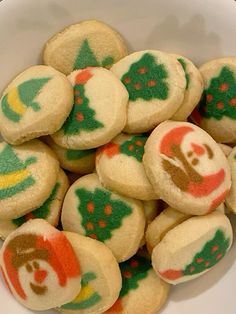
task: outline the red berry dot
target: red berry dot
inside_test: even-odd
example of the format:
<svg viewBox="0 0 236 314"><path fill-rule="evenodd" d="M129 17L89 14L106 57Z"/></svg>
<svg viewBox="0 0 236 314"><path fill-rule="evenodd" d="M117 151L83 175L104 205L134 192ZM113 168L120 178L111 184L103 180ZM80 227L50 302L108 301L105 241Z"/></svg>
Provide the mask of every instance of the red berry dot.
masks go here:
<svg viewBox="0 0 236 314"><path fill-rule="evenodd" d="M212 248L211 252L212 250L212 254L213 253L219 250L219 246L218 245L214 245Z"/></svg>
<svg viewBox="0 0 236 314"><path fill-rule="evenodd" d="M123 274L124 277L127 278L131 278L132 276L131 272L127 271L124 271Z"/></svg>
<svg viewBox="0 0 236 314"><path fill-rule="evenodd" d="M77 97L75 102L76 102L77 105L81 105L83 102L83 98L81 97Z"/></svg>
<svg viewBox="0 0 236 314"><path fill-rule="evenodd" d="M132 260L130 263L131 267L134 268L138 267L139 264L137 260Z"/></svg>
<svg viewBox="0 0 236 314"><path fill-rule="evenodd" d="M91 223L93 222L88 222L86 225L88 230L93 230L94 228L93 224Z"/></svg>
<svg viewBox="0 0 236 314"><path fill-rule="evenodd" d="M140 90L141 88L141 84L139 83L137 83L133 85L134 89L136 90Z"/></svg>
<svg viewBox="0 0 236 314"><path fill-rule="evenodd" d="M195 268L196 267L192 266L191 265L190 270L191 273L194 272Z"/></svg>
<svg viewBox="0 0 236 314"><path fill-rule="evenodd" d="M207 102L211 102L213 100L213 96L211 94L207 94L206 97Z"/></svg>
<svg viewBox="0 0 236 314"><path fill-rule="evenodd" d="M109 205L106 205L104 209L104 213L108 216L112 214L112 206L108 204Z"/></svg>
<svg viewBox="0 0 236 314"><path fill-rule="evenodd" d="M149 87L153 87L156 86L157 82L154 80L149 80L147 83L148 88Z"/></svg>
<svg viewBox="0 0 236 314"><path fill-rule="evenodd" d="M94 211L94 203L92 202L88 202L87 205L87 209L89 213L93 213Z"/></svg>
<svg viewBox="0 0 236 314"><path fill-rule="evenodd" d="M125 84L129 84L131 82L131 78L130 77L126 77L123 81Z"/></svg>
<svg viewBox="0 0 236 314"><path fill-rule="evenodd" d="M131 143L128 147L128 149L129 151L133 151L134 147Z"/></svg>
<svg viewBox="0 0 236 314"><path fill-rule="evenodd" d="M88 236L94 239L97 239L97 235L95 234L91 234Z"/></svg>
<svg viewBox="0 0 236 314"><path fill-rule="evenodd" d="M78 112L76 115L76 119L81 122L82 121L84 120L84 117L82 113Z"/></svg>
<svg viewBox="0 0 236 314"><path fill-rule="evenodd" d="M219 253L216 258L219 259L221 259L223 255L221 254L223 253Z"/></svg>
<svg viewBox="0 0 236 314"><path fill-rule="evenodd" d="M143 146L144 145L142 141L140 140L138 140L134 143L138 146Z"/></svg>
<svg viewBox="0 0 236 314"><path fill-rule="evenodd" d="M225 83L224 83L220 85L219 90L223 92L227 91L229 88L229 84Z"/></svg>
<svg viewBox="0 0 236 314"><path fill-rule="evenodd" d="M205 264L206 267L208 267L210 263L209 261L206 261Z"/></svg>
<svg viewBox="0 0 236 314"><path fill-rule="evenodd" d="M222 102L218 102L216 105L217 108L219 109L223 109L224 107L224 103Z"/></svg>
<svg viewBox="0 0 236 314"><path fill-rule="evenodd" d="M98 225L99 223L99 227L104 228L105 228L107 224L106 223L104 220L99 220Z"/></svg>
<svg viewBox="0 0 236 314"><path fill-rule="evenodd" d="M197 263L201 263L205 260L203 258L199 258L195 261L197 261Z"/></svg>
<svg viewBox="0 0 236 314"><path fill-rule="evenodd" d="M230 102L231 105L236 106L236 98L232 98Z"/></svg>
<svg viewBox="0 0 236 314"><path fill-rule="evenodd" d="M147 68L146 67L142 67L140 68L136 71L140 74L145 74L147 72Z"/></svg>

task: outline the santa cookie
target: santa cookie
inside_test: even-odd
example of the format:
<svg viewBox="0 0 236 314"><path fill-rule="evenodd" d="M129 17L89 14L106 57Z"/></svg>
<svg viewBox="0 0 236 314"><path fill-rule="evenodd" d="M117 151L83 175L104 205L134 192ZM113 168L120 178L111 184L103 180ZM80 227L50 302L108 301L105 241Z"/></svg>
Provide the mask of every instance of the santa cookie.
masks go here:
<svg viewBox="0 0 236 314"><path fill-rule="evenodd" d="M12 146L4 142L0 143L0 219L4 219L7 220L17 218L26 214L37 208L43 204L49 196L57 180L59 168L59 164L51 150L44 144L38 140L33 140L18 146Z"/></svg>
<svg viewBox="0 0 236 314"><path fill-rule="evenodd" d="M97 147L105 144L122 131L126 122L126 114L128 98L128 94L122 83L117 79L113 73L103 68L89 68L72 72L68 77L74 88L74 103L73 108L68 118L62 128L52 136L54 141L59 145L66 148L83 150Z"/></svg>
<svg viewBox="0 0 236 314"><path fill-rule="evenodd" d="M96 150L95 149L85 150L74 150L68 149L61 147L54 142L51 138L52 137L47 137L45 140L46 142L52 149L56 155L60 163L60 165L63 169L73 172L71 173L84 174L92 173L95 167L95 154Z"/></svg>
<svg viewBox="0 0 236 314"><path fill-rule="evenodd" d="M142 202L134 199L128 198L105 189L100 183L96 174L92 174L82 177L73 184L67 193L64 202L62 212L62 225L64 230L78 233L101 241L109 247L118 261L119 262L126 260L136 253L139 247L140 242L144 235L145 221Z"/></svg>
<svg viewBox="0 0 236 314"><path fill-rule="evenodd" d="M229 166L226 158L216 142L204 131L198 127L190 123L182 122L167 121L158 126L152 133L148 139L145 146L145 152L143 160L146 172L153 186L156 193L167 203L172 207L184 213L194 215L200 215L208 213L212 211L223 202L231 186L231 182Z"/></svg>
<svg viewBox="0 0 236 314"><path fill-rule="evenodd" d="M101 313L111 307L118 298L121 287L121 276L118 263L108 248L102 243L93 239L79 235L75 233L63 232L69 242L72 246L80 264L82 280L81 281L81 289L77 297L69 303L63 305L58 309L64 314L94 314Z"/></svg>
<svg viewBox="0 0 236 314"><path fill-rule="evenodd" d="M38 218L44 219L53 226L57 226L60 217L60 213L62 206L63 200L67 190L68 190L69 186L68 178L62 170L60 170L58 176L57 181L51 192L50 196L48 198L40 207L29 213L21 217L15 219L9 220L0 220L0 238L4 239L12 232L28 220Z"/></svg>
<svg viewBox="0 0 236 314"><path fill-rule="evenodd" d="M161 122L171 118L183 102L186 83L185 75L181 64L173 57L163 52L152 50L146 50L133 53L118 62L112 66L111 70L122 82L125 86L129 94L128 113L126 126L124 130L128 133L141 133L152 129Z"/></svg>
<svg viewBox="0 0 236 314"><path fill-rule="evenodd" d="M16 77L7 87L4 91L0 103L0 130L3 137L6 141L12 144L20 144L31 139L45 135L54 133L62 127L72 108L73 102L73 88L65 75L48 66L39 65L30 67Z"/></svg>
<svg viewBox="0 0 236 314"><path fill-rule="evenodd" d="M228 160L230 167L231 172L232 184L230 191L227 197L226 198L226 204L228 208L231 211L236 214L236 147L234 147L232 151L228 157Z"/></svg>
<svg viewBox="0 0 236 314"><path fill-rule="evenodd" d="M127 261L120 264L120 268L122 276L122 288L120 293L119 298L113 306L107 311L104 314L148 314L152 314L157 312L165 303L167 299L169 291L169 285L159 278L155 272L152 267L151 262L148 258L142 256L136 255Z"/></svg>
<svg viewBox="0 0 236 314"><path fill-rule="evenodd" d="M68 74L77 69L82 69L90 66L97 67L104 67L109 68L111 65L127 55L127 49L121 35L104 23L96 20L86 20L68 27L53 36L46 44L43 54L43 59L45 64L50 65L63 73Z"/></svg>
<svg viewBox="0 0 236 314"><path fill-rule="evenodd" d="M201 66L200 71L204 80L204 92L202 100L191 116L192 120L211 135L217 142L230 143L236 141L236 122L235 124L236 116L236 58L221 58L219 59L213 60Z"/></svg>
<svg viewBox="0 0 236 314"><path fill-rule="evenodd" d="M229 219L223 214L217 211L205 216L192 217L175 227L166 234L160 243L156 245L152 253L152 265L159 276L164 280L170 283L175 284L191 280L205 273L218 263L225 255L231 247L233 235L232 232L232 228Z"/></svg>
<svg viewBox="0 0 236 314"><path fill-rule="evenodd" d="M7 285L16 299L25 306L34 310L46 310L70 302L79 293L80 289L81 276L79 263L70 243L62 232L57 230L44 220L40 219L35 219L27 222L9 236L4 243L0 251L0 264Z"/></svg>
<svg viewBox="0 0 236 314"><path fill-rule="evenodd" d="M182 121L186 120L196 106L199 102L201 98L203 90L203 80L201 75L199 71L193 63L192 61L187 58L180 55L172 54L170 55L174 57L178 60L182 66L185 73L186 82L186 86L184 98L183 102L180 107L171 118L173 120Z"/></svg>
<svg viewBox="0 0 236 314"><path fill-rule="evenodd" d="M132 135L120 134L109 143L102 147L98 152L96 159L96 170L100 180L105 187L109 189L130 197L142 200L149 200L157 198L149 181L146 175L142 162L144 151L144 146L148 137L144 135Z"/></svg>

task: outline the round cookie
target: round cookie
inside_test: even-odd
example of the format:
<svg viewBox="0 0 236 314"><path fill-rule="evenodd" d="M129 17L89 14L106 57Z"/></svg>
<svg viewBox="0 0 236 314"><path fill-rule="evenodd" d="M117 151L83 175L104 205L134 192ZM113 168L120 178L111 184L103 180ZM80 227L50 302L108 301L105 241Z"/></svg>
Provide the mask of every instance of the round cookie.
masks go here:
<svg viewBox="0 0 236 314"><path fill-rule="evenodd" d="M72 246L80 264L82 277L81 284L81 290L77 297L72 302L62 305L58 310L65 314L94 314L101 313L111 307L118 298L121 287L121 276L118 263L108 248L102 243L93 239L79 235L75 233L63 232L66 237Z"/></svg>
<svg viewBox="0 0 236 314"><path fill-rule="evenodd" d="M83 150L97 147L105 144L122 131L126 122L126 115L128 98L128 94L125 88L112 72L103 68L86 68L88 69L74 71L68 77L74 88L74 103L73 108L68 118L61 129L59 131L52 135L53 140L59 145L66 148Z"/></svg>
<svg viewBox="0 0 236 314"><path fill-rule="evenodd" d="M32 140L18 146L12 146L4 142L0 143L0 219L7 220L17 218L26 214L37 208L43 204L49 196L57 180L59 168L59 164L50 148L46 145L38 140Z"/></svg>
<svg viewBox="0 0 236 314"><path fill-rule="evenodd" d="M157 312L165 303L167 299L169 292L169 285L157 276L151 265L151 261L143 256L135 255L130 259L120 264L120 268L122 276L122 287L119 298L116 302L105 314L113 314L117 313L122 314L152 314Z"/></svg>
<svg viewBox="0 0 236 314"><path fill-rule="evenodd" d="M229 210L230 208L230 211L236 214L236 145L232 150L229 156L228 155L228 160L231 172L232 184L230 191L226 198L226 205Z"/></svg>
<svg viewBox="0 0 236 314"><path fill-rule="evenodd" d="M217 211L208 215L195 217L190 218L169 231L158 245L156 245L152 253L152 264L155 270L160 277L167 282L175 284L191 280L203 274L209 270L222 259L231 247L233 235L232 232L232 228L229 219L223 214Z"/></svg>
<svg viewBox="0 0 236 314"><path fill-rule="evenodd" d="M144 235L145 221L142 202L134 199L128 198L112 192L104 188L99 181L97 174L89 174L77 180L70 188L66 195L62 210L62 225L64 230L78 233L99 240L109 247L119 263L128 259L137 252L140 242Z"/></svg>
<svg viewBox="0 0 236 314"><path fill-rule="evenodd" d="M129 94L128 112L127 121L124 131L128 133L141 133L151 130L161 122L171 118L181 105L183 101L186 84L185 73L180 63L173 57L166 53L154 50L146 50L133 53L118 62L112 66L111 70L123 83L127 89Z"/></svg>
<svg viewBox="0 0 236 314"><path fill-rule="evenodd" d="M60 163L60 166L64 169L74 173L81 174L87 174L93 172L93 171L95 167L95 155L96 151L95 149L85 150L76 150L66 149L56 144L51 138L52 137L47 137L46 139L46 143L50 146L56 155Z"/></svg>
<svg viewBox="0 0 236 314"><path fill-rule="evenodd" d="M143 159L144 164L147 175L157 195L172 207L184 213L194 215L202 215L210 212L223 202L231 186L231 182L229 166L226 158L216 142L203 130L191 123L183 122L166 121L159 125L152 133L148 139L145 146L145 153Z"/></svg>
<svg viewBox="0 0 236 314"><path fill-rule="evenodd" d="M203 80L201 75L199 71L192 61L185 57L180 55L172 54L170 55L174 57L180 62L182 66L185 73L186 83L187 81L186 86L184 98L183 102L180 107L171 118L173 120L181 121L185 121L199 102L201 98L203 91Z"/></svg>
<svg viewBox="0 0 236 314"><path fill-rule="evenodd" d="M0 251L0 261L1 269L7 285L14 296L18 301L28 308L35 310L46 310L70 302L79 293L80 289L81 276L79 263L71 245L63 233L57 230L44 220L40 219L35 219L27 222L7 237Z"/></svg>
<svg viewBox="0 0 236 314"><path fill-rule="evenodd" d="M58 176L57 181L52 190L50 195L46 201L38 208L31 212L21 217L15 219L9 220L0 220L0 238L5 239L8 235L19 227L28 220L38 218L44 219L53 226L57 226L59 221L60 215L61 210L64 197L69 187L68 179L64 172L60 169Z"/></svg>
<svg viewBox="0 0 236 314"><path fill-rule="evenodd" d="M68 74L77 69L82 69L91 66L110 68L112 64L116 62L127 55L127 49L121 35L109 26L102 22L95 20L86 20L76 24L71 25L55 35L46 43L43 54L43 59L45 64L50 65L63 73Z"/></svg>
<svg viewBox="0 0 236 314"><path fill-rule="evenodd" d="M100 149L97 154L96 161L96 170L100 180L105 187L129 197L131 197L142 200L151 200L157 198L149 181L146 175L142 162L144 151L144 146L148 137L144 135L134 135L120 134L109 143L102 147Z"/></svg>
<svg viewBox="0 0 236 314"><path fill-rule="evenodd" d="M45 135L54 133L60 129L71 111L73 103L73 88L65 75L48 66L38 65L27 69L18 75L7 87L4 91L0 103L0 130L3 137L6 141L12 144L20 144L31 139Z"/></svg>
<svg viewBox="0 0 236 314"><path fill-rule="evenodd" d="M217 142L230 143L236 143L236 122L235 124L236 116L236 57L231 58L222 58L210 61L200 67L200 71L204 81L204 91L202 99L198 107L193 112L191 116L192 120L211 135Z"/></svg>
<svg viewBox="0 0 236 314"><path fill-rule="evenodd" d="M222 150L226 157L228 157L232 151L232 147L229 146L224 144L218 143L219 146Z"/></svg>

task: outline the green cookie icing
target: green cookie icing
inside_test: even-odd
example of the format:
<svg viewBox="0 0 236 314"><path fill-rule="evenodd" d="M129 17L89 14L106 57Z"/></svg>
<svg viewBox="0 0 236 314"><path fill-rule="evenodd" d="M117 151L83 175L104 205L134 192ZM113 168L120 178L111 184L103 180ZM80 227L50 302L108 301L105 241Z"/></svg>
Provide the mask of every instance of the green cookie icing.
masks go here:
<svg viewBox="0 0 236 314"><path fill-rule="evenodd" d="M114 59L112 56L108 56L103 59L101 63L100 63L97 61L95 53L94 53L89 44L87 39L86 38L83 42L77 55L76 58L73 68L73 70L79 69L83 69L89 67L101 67L99 66L105 67L110 66L114 63Z"/></svg>
<svg viewBox="0 0 236 314"><path fill-rule="evenodd" d="M19 122L27 109L27 107L30 107L36 112L40 110L40 105L36 102L34 100L39 94L44 85L52 78L39 78L37 79L33 79L26 81L22 83L17 87L11 89L3 98L1 104L3 114L10 120L14 122Z"/></svg>
<svg viewBox="0 0 236 314"><path fill-rule="evenodd" d="M66 155L66 159L69 160L73 161L74 160L78 160L88 156L94 153L95 153L96 149L84 150L72 150L68 149L68 151L67 149L65 153Z"/></svg>
<svg viewBox="0 0 236 314"><path fill-rule="evenodd" d="M134 101L137 99L142 99L147 100L156 99L167 100L169 92L168 82L167 84L168 73L166 69L164 64L157 64L155 57L149 53L145 53L140 60L132 64L131 65L128 72L123 75L121 79L128 91L130 100Z"/></svg>
<svg viewBox="0 0 236 314"><path fill-rule="evenodd" d="M36 157L29 157L26 161L21 161L15 153L11 145L7 144L0 153L0 199L5 199L13 196L25 190L31 186L35 183L35 181L27 167L31 164L37 161Z"/></svg>
<svg viewBox="0 0 236 314"><path fill-rule="evenodd" d="M236 119L236 79L233 71L229 67L225 66L221 70L219 76L212 78L210 82L209 87L205 90L201 101L199 105L198 110L201 116L208 119L213 118L217 120L221 120L224 116L234 120Z"/></svg>
<svg viewBox="0 0 236 314"><path fill-rule="evenodd" d="M52 203L56 198L59 188L61 184L58 182L57 182L54 187L49 197L41 206L30 213L23 216L19 218L15 219L12 220L12 221L15 225L19 227L20 226L24 223L30 219L37 218L46 219L50 213L50 207Z"/></svg>
<svg viewBox="0 0 236 314"><path fill-rule="evenodd" d="M112 193L108 191L103 189L97 188L93 191L90 191L83 188L78 188L75 193L79 199L78 211L82 217L82 225L84 229L87 236L103 241L110 239L112 236L112 230L119 229L122 225L122 220L126 217L132 214L132 208L128 204L121 200L117 199L113 200L111 197Z"/></svg>
<svg viewBox="0 0 236 314"><path fill-rule="evenodd" d="M146 142L148 137L143 135L139 135L141 136L134 136L129 140L126 141L120 145L120 152L128 156L130 156L134 157L137 161L142 162L142 160L144 152L144 146Z"/></svg>
<svg viewBox="0 0 236 314"><path fill-rule="evenodd" d="M177 59L182 66L183 69L185 73L186 85L186 90L188 89L190 80L190 76L188 72L187 71L187 66L186 61L182 58L178 58L180 59Z"/></svg>

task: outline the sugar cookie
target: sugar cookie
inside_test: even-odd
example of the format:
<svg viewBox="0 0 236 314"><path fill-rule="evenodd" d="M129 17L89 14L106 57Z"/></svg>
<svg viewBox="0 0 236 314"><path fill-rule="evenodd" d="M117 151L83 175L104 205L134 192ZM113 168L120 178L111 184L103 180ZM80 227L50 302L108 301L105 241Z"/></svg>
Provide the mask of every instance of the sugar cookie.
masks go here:
<svg viewBox="0 0 236 314"><path fill-rule="evenodd" d="M63 206L62 213L62 226L65 231L70 231L85 235L103 242L109 247L118 261L120 262L128 259L135 254L144 235L145 221L142 202L134 199L128 198L112 192L102 187L96 174L89 174L76 181L70 188L66 195Z"/></svg>
<svg viewBox="0 0 236 314"><path fill-rule="evenodd" d="M232 147L229 146L224 144L218 143L219 146L222 150L226 157L228 157L230 154L232 150Z"/></svg>
<svg viewBox="0 0 236 314"><path fill-rule="evenodd" d="M9 220L0 220L0 238L4 239L12 232L28 220L38 218L44 219L52 225L57 227L60 216L60 212L62 207L63 200L67 190L68 190L69 186L68 178L62 170L60 170L58 176L57 181L53 188L49 197L40 207L29 213L24 216L15 219Z"/></svg>
<svg viewBox="0 0 236 314"><path fill-rule="evenodd" d="M222 58L210 61L200 67L200 71L204 81L204 91L202 100L191 116L192 120L211 135L217 142L229 143L236 142L236 122L235 124L236 116L236 57L232 58Z"/></svg>
<svg viewBox="0 0 236 314"><path fill-rule="evenodd" d="M185 121L199 102L201 98L203 91L203 80L201 75L199 71L192 61L185 57L180 55L172 54L171 55L171 56L175 57L181 64L184 70L187 84L186 83L186 88L183 102L180 107L177 111L171 118L173 120L181 121Z"/></svg>
<svg viewBox="0 0 236 314"><path fill-rule="evenodd" d="M171 118L183 102L186 83L184 71L181 65L177 60L166 53L154 50L146 50L133 53L118 62L112 66L111 70L123 83L128 91L129 97L127 122L124 131L130 133L141 133L151 130L161 122Z"/></svg>
<svg viewBox="0 0 236 314"><path fill-rule="evenodd" d="M68 74L77 69L82 69L90 66L97 67L105 67L109 68L115 62L127 55L127 50L122 36L109 26L102 22L95 20L86 20L67 27L63 30L55 35L46 43L43 54L43 59L45 64L50 65L63 73Z"/></svg>
<svg viewBox="0 0 236 314"><path fill-rule="evenodd" d="M54 141L59 145L66 148L83 150L97 147L105 144L122 131L126 122L126 114L128 98L128 94L125 88L113 73L103 68L88 68L86 69L72 72L68 77L74 88L74 103L73 108L68 118L62 128L52 136Z"/></svg>
<svg viewBox="0 0 236 314"><path fill-rule="evenodd" d="M37 65L27 69L18 75L7 87L4 91L0 103L0 130L3 137L6 141L12 144L20 144L31 139L56 132L60 129L71 111L73 103L73 88L65 75L57 71L51 67L41 65Z"/></svg>
<svg viewBox="0 0 236 314"><path fill-rule="evenodd" d="M75 233L63 232L66 237L72 246L80 264L82 277L81 286L81 290L77 297L72 302L65 304L59 309L64 314L94 314L101 313L111 307L118 298L121 288L121 276L118 263L108 248L102 243L93 239L79 235Z"/></svg>
<svg viewBox="0 0 236 314"><path fill-rule="evenodd" d="M208 215L195 217L190 218L178 225L167 233L159 244L154 249L152 253L152 264L155 270L161 278L170 283L175 284L191 280L205 273L222 259L230 248L232 243L232 228L229 219L223 214L219 212L215 212Z"/></svg>
<svg viewBox="0 0 236 314"><path fill-rule="evenodd" d="M120 268L122 276L122 287L119 298L113 306L109 310L104 313L109 314L118 313L121 314L154 314L163 306L167 299L169 291L169 285L161 279L157 275L153 269L150 260L142 256L136 255L127 261L120 264Z"/></svg>
<svg viewBox="0 0 236 314"><path fill-rule="evenodd" d="M143 201L144 211L145 216L147 224L151 223L155 218L155 217L159 215L161 211L159 200L151 200L149 201Z"/></svg>
<svg viewBox="0 0 236 314"><path fill-rule="evenodd" d="M6 281L12 293L17 300L25 306L34 310L45 310L56 307L71 301L80 292L80 283L81 279L79 263L70 243L61 231L57 230L44 220L40 219L35 219L29 221L13 232L5 241L0 251L0 265Z"/></svg>
<svg viewBox="0 0 236 314"><path fill-rule="evenodd" d="M142 200L149 200L157 198L149 181L146 175L142 162L144 151L144 145L148 137L144 135L132 135L120 134L109 143L102 147L97 154L96 163L96 170L100 180L105 187L129 197L131 197Z"/></svg>
<svg viewBox="0 0 236 314"><path fill-rule="evenodd" d="M228 157L228 161L230 166L232 182L232 185L229 193L226 198L226 204L227 206L230 210L231 211L236 214L236 145Z"/></svg>
<svg viewBox="0 0 236 314"><path fill-rule="evenodd" d="M37 208L43 204L49 196L56 182L59 169L59 164L53 153L48 147L48 146L38 140L33 140L18 146L12 146L4 142L0 143L0 219L5 219L7 220L17 218L26 214Z"/></svg>
<svg viewBox="0 0 236 314"><path fill-rule="evenodd" d="M160 197L172 207L184 213L194 215L202 215L210 212L223 202L231 186L231 182L229 166L227 160L222 151L217 144L205 131L190 123L184 122L165 121L152 132L145 145L145 153L143 159L144 164L147 175L152 183L155 191Z"/></svg>

